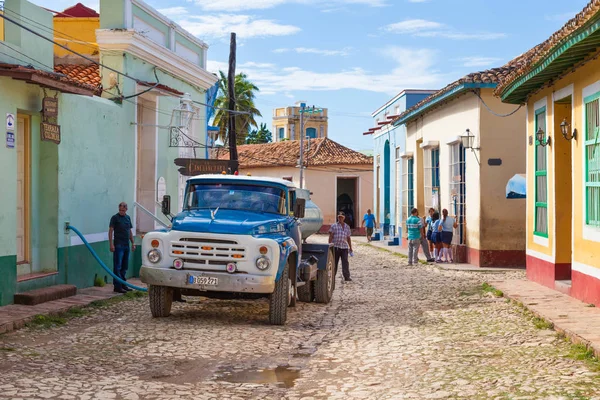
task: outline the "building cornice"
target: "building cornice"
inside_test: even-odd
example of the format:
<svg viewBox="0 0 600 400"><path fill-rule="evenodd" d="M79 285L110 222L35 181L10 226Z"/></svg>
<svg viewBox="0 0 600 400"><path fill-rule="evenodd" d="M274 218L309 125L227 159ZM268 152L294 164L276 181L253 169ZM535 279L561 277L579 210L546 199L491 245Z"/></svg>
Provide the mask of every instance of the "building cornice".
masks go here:
<svg viewBox="0 0 600 400"><path fill-rule="evenodd" d="M151 64L175 76L180 78L190 84L206 90L210 89L217 81L217 77L200 67L184 59L167 48L160 45L132 30L97 29L96 36L98 45L104 50L126 52Z"/></svg>

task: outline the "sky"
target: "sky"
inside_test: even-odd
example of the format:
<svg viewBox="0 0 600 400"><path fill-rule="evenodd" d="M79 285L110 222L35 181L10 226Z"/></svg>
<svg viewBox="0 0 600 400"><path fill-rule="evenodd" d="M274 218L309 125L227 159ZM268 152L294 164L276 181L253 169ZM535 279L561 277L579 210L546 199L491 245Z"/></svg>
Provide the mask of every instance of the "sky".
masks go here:
<svg viewBox="0 0 600 400"><path fill-rule="evenodd" d="M277 107L289 106L300 100L329 110L329 137L355 150L372 149L372 137L361 134L374 125L371 114L403 89L439 89L469 73L500 66L545 40L586 6L587 0L323 0L145 0L149 4L210 45L207 68L212 72L227 71L230 31L237 34L237 72L243 72L260 88L255 102L263 117L260 121L271 127L272 110ZM38 4L59 11L73 4L78 0L32 0ZM98 0L79 0L86 5L98 10Z"/></svg>

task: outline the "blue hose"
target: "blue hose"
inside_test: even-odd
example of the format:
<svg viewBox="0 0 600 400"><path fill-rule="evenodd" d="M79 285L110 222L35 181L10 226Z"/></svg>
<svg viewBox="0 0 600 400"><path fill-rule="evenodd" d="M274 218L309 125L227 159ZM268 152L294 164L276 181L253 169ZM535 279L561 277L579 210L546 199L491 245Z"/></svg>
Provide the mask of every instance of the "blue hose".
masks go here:
<svg viewBox="0 0 600 400"><path fill-rule="evenodd" d="M117 281L124 285L136 290L140 291L147 292L146 288L139 287L131 284L117 276L106 266L84 237L79 230L71 225L67 225L67 229L71 230L77 234L87 248L91 253L96 260L106 272L107 272Z"/></svg>

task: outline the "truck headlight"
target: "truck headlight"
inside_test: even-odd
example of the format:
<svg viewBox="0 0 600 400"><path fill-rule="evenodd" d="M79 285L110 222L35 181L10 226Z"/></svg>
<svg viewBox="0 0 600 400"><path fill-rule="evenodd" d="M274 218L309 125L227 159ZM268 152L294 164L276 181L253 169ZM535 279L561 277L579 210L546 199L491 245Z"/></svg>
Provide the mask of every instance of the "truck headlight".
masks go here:
<svg viewBox="0 0 600 400"><path fill-rule="evenodd" d="M150 262L155 264L159 262L162 258L161 252L160 251L156 249L153 249L149 251L147 255L148 259Z"/></svg>
<svg viewBox="0 0 600 400"><path fill-rule="evenodd" d="M257 258L255 263L257 268L262 271L267 270L271 265L269 258L268 258L264 256Z"/></svg>
<svg viewBox="0 0 600 400"><path fill-rule="evenodd" d="M253 234L265 234L274 233L285 232L285 224L283 223L271 223L267 224L258 226L253 229Z"/></svg>

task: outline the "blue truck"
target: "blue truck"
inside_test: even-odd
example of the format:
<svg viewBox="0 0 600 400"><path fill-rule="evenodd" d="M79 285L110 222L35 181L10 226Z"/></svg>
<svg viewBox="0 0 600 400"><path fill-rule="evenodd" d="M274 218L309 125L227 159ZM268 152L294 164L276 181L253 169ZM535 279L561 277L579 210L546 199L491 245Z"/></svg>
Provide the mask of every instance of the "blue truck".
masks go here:
<svg viewBox="0 0 600 400"><path fill-rule="evenodd" d="M334 252L330 244L307 243L306 238L319 230L323 222L321 211L310 199L310 191L296 187L287 180L263 177L228 175L201 175L188 179L181 212L172 217L172 228L147 233L142 240L142 265L140 273L141 280L148 285L150 310L153 317L166 317L170 315L173 300L185 296L202 296L221 299L269 297L269 322L274 325L286 324L288 307L294 307L297 301L330 303L335 286ZM170 196L164 196L161 211L167 216L171 215Z"/></svg>

